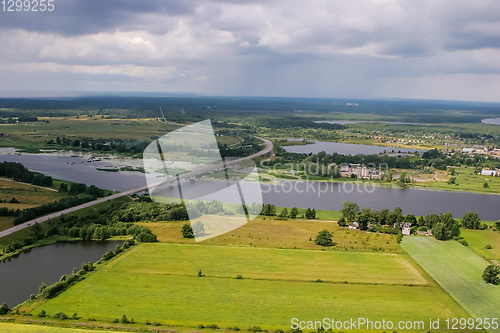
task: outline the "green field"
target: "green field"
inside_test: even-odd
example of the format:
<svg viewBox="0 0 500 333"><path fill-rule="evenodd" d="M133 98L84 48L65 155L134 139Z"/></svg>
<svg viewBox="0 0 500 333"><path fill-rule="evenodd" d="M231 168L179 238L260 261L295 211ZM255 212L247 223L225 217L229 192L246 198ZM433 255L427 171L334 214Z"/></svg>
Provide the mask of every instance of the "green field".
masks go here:
<svg viewBox="0 0 500 333"><path fill-rule="evenodd" d="M364 317L391 320L421 320L428 321L429 317L463 317L468 315L445 292L421 275L409 260L403 255L395 255L294 250L261 249L161 244L140 245L104 266L84 280L57 297L44 303L25 304L28 310L33 306L32 313L37 313L44 308L49 314L61 311L68 313L77 312L80 316L108 320L126 315L139 323L147 320L173 324L191 325L216 323L221 327L238 325L244 328L250 325L260 325L264 328L289 328L291 318L302 318L321 319L325 317L341 319ZM321 277L327 280L338 281L348 278L353 282L369 282L369 284L343 283L318 283L298 281ZM397 285L393 282L411 282L427 283L425 285ZM203 270L204 278L196 277L199 269ZM243 279L233 279L237 273L243 275Z"/></svg>
<svg viewBox="0 0 500 333"><path fill-rule="evenodd" d="M481 256L486 259L500 260L500 232L491 229L483 230L477 230L463 229L462 227L461 235L468 243L471 249L472 249ZM488 244L492 247L491 249L485 248Z"/></svg>
<svg viewBox="0 0 500 333"><path fill-rule="evenodd" d="M414 237L405 237L401 245L416 261L429 274L464 308L473 316L477 318L500 318L500 287L487 284L483 281L481 276L484 269L489 263L480 257L468 248L463 246L457 242L451 241L444 242L436 240L432 238L413 236Z"/></svg>

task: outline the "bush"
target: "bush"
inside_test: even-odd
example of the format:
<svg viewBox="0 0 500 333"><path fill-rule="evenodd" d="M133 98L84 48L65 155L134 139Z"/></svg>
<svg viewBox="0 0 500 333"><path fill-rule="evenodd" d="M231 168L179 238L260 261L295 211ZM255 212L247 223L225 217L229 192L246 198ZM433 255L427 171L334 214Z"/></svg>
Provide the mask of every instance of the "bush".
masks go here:
<svg viewBox="0 0 500 333"><path fill-rule="evenodd" d="M160 326L162 325L158 322L155 321L150 325L155 326Z"/></svg>
<svg viewBox="0 0 500 333"><path fill-rule="evenodd" d="M214 329L220 329L220 327L216 324L213 324L205 326L205 328Z"/></svg>
<svg viewBox="0 0 500 333"><path fill-rule="evenodd" d="M37 315L37 317L46 317L46 312L45 310L41 310Z"/></svg>
<svg viewBox="0 0 500 333"><path fill-rule="evenodd" d="M494 265L488 265L483 272L482 277L485 282L490 283L495 285L499 285L500 283L500 279L498 275L500 274L500 266Z"/></svg>
<svg viewBox="0 0 500 333"><path fill-rule="evenodd" d="M55 314L54 313L53 318L58 319L60 319L65 320L70 318L66 315L66 314L62 312L59 312Z"/></svg>
<svg viewBox="0 0 500 333"><path fill-rule="evenodd" d="M483 247L486 249L492 249L492 246L488 244Z"/></svg>
<svg viewBox="0 0 500 333"><path fill-rule="evenodd" d="M119 319L114 319L110 322L115 323L119 323Z"/></svg>
<svg viewBox="0 0 500 333"><path fill-rule="evenodd" d="M464 239L459 239L458 242L464 246L469 246L468 242Z"/></svg>
<svg viewBox="0 0 500 333"><path fill-rule="evenodd" d="M237 274L239 275L236 275L235 279L242 279L243 278L241 274Z"/></svg>
<svg viewBox="0 0 500 333"><path fill-rule="evenodd" d="M252 326L254 327L249 327L248 330L250 332L262 332L263 330L258 326Z"/></svg>
<svg viewBox="0 0 500 333"><path fill-rule="evenodd" d="M199 329L202 329L206 327L202 324L200 324L196 327Z"/></svg>

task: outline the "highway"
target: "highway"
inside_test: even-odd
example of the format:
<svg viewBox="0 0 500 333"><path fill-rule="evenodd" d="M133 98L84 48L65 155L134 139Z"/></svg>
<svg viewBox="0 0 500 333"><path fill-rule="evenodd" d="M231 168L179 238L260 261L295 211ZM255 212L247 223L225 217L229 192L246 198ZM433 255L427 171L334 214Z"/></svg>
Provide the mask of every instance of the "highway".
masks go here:
<svg viewBox="0 0 500 333"><path fill-rule="evenodd" d="M25 222L8 229L0 232L0 238L33 225L35 223L40 223L59 216L66 214L104 202L121 197L126 195L130 195L137 192L148 190L149 186L147 185L134 189L125 191L92 201L70 208L50 214ZM205 173L220 168L224 168L224 166L230 166L242 161L254 158L269 153L273 147L272 142L263 138L255 137L262 140L266 143L266 148L252 155L225 163L221 163L214 165L207 165L196 169L190 172L180 175L177 177L169 177L163 181L151 186L157 186L175 182L177 178L180 180L194 177L199 174Z"/></svg>

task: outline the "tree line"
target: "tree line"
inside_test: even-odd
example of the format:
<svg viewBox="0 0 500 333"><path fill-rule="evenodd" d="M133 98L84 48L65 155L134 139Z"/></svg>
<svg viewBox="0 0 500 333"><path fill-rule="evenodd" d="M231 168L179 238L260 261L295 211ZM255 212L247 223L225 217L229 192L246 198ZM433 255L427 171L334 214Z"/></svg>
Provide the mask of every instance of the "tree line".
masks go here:
<svg viewBox="0 0 500 333"><path fill-rule="evenodd" d="M0 162L0 176L10 178L16 181L33 184L39 186L53 186L53 181L52 177L43 175L33 172L29 171L25 166L20 163L14 162Z"/></svg>

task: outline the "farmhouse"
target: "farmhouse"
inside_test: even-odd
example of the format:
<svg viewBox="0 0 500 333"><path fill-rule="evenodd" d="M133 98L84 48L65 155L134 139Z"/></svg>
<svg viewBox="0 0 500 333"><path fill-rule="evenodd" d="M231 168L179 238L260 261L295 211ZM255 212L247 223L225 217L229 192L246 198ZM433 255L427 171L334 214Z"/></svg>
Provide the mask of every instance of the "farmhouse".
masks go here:
<svg viewBox="0 0 500 333"><path fill-rule="evenodd" d="M404 235L408 235L408 237L411 233L411 226L412 224L408 222L404 222L402 225L402 234Z"/></svg>
<svg viewBox="0 0 500 333"><path fill-rule="evenodd" d="M349 225L349 229L357 229L359 226L360 225L356 222L354 222Z"/></svg>

